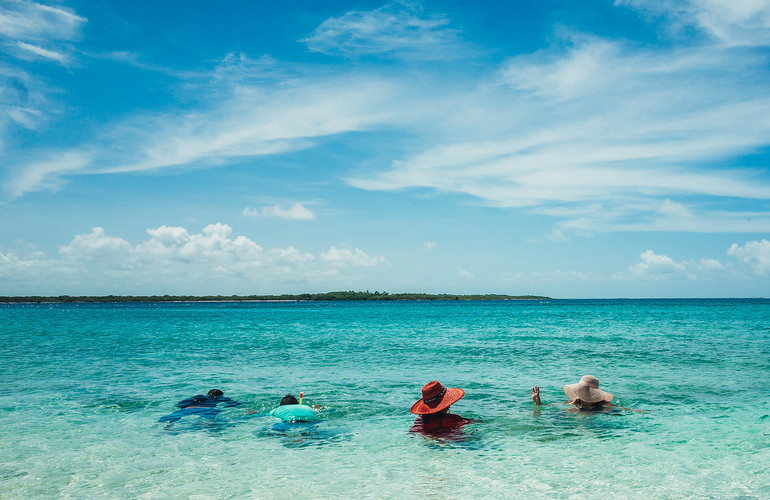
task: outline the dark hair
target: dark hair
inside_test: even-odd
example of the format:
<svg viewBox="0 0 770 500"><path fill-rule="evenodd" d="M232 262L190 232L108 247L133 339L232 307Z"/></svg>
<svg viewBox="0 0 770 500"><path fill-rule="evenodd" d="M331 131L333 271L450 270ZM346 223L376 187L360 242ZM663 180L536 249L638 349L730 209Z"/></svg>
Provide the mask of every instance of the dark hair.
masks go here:
<svg viewBox="0 0 770 500"><path fill-rule="evenodd" d="M207 395L211 397L216 397L223 396L223 392L221 390L217 389L210 389L212 390L208 391Z"/></svg>
<svg viewBox="0 0 770 500"><path fill-rule="evenodd" d="M287 405L295 404L299 404L298 400L292 395L291 394L287 394L287 395L283 397L280 403L280 406Z"/></svg>

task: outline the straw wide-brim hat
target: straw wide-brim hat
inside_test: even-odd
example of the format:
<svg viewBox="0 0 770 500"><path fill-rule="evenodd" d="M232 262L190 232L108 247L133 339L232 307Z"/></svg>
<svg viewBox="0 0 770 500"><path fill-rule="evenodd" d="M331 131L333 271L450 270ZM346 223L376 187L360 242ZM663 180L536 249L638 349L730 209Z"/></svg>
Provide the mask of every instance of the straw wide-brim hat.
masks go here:
<svg viewBox="0 0 770 500"><path fill-rule="evenodd" d="M601 401L611 402L614 397L613 394L607 392L599 389L599 382L597 378L589 375L584 375L577 384L564 385L564 392L572 401L579 399L586 403L597 403Z"/></svg>
<svg viewBox="0 0 770 500"><path fill-rule="evenodd" d="M431 414L439 412L447 408L462 398L466 392L462 389L456 388L446 388L437 381L432 381L424 386L422 389L423 398L416 402L411 408L411 413L421 415Z"/></svg>

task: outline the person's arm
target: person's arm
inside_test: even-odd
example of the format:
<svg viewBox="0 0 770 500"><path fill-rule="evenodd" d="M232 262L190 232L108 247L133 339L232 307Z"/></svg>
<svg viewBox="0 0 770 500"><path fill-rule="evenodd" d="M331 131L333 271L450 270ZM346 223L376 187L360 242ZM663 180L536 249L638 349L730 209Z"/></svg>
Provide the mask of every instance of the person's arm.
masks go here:
<svg viewBox="0 0 770 500"><path fill-rule="evenodd" d="M540 390L539 386L534 386L531 391L531 395L533 402L537 405L542 405L542 403L540 397Z"/></svg>
<svg viewBox="0 0 770 500"><path fill-rule="evenodd" d="M540 390L539 386L534 386L531 391L531 395L533 402L537 405L545 405L541 402L540 395ZM565 405L574 403L574 401L569 401L561 403L552 403L548 405L564 404Z"/></svg>

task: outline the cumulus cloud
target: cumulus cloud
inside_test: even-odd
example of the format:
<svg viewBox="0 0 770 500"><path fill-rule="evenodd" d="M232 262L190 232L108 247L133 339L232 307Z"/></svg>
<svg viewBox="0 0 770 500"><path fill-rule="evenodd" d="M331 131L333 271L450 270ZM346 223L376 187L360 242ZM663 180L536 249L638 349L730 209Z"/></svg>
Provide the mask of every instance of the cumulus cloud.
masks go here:
<svg viewBox="0 0 770 500"><path fill-rule="evenodd" d="M416 4L405 2L393 2L372 11L351 11L340 17L331 18L325 21L309 36L303 40L311 50L331 55L350 57L373 55L385 55L394 57L427 60L455 59L470 55L469 46L461 40L457 31L448 27L450 21L442 15L422 15Z"/></svg>
<svg viewBox="0 0 770 500"><path fill-rule="evenodd" d="M129 242L120 238L107 235L102 227L94 227L89 235L76 235L70 244L60 247L60 253L64 258L78 260L109 260L117 257L117 260L124 258L132 248Z"/></svg>
<svg viewBox="0 0 770 500"><path fill-rule="evenodd" d="M297 203L285 208L278 204L261 208L253 208L245 207L242 213L243 216L254 217L272 217L293 220L313 220L316 215L302 204Z"/></svg>
<svg viewBox="0 0 770 500"><path fill-rule="evenodd" d="M431 250L435 249L437 243L430 241L427 242L426 241L423 245L426 250Z"/></svg>
<svg viewBox="0 0 770 500"><path fill-rule="evenodd" d="M726 268L722 263L714 259L702 259L698 261L683 261L677 262L667 255L657 254L651 250L646 250L640 256L640 262L630 265L627 273L619 273L615 275L615 279L640 279L663 280L694 280L715 273L723 272Z"/></svg>
<svg viewBox="0 0 770 500"><path fill-rule="evenodd" d="M770 241L763 239L760 241L748 241L742 246L735 243L732 244L727 253L732 256L736 257L739 261L749 266L755 274L763 276L770 273Z"/></svg>
<svg viewBox="0 0 770 500"><path fill-rule="evenodd" d="M37 289L26 293L195 293L201 294L238 293L268 293L289 284L329 287L331 283L348 283L355 279L346 273L350 269L388 264L383 256L371 256L357 248L352 250L333 247L319 255L301 251L293 247L265 249L247 237L233 234L232 227L218 223L206 226L198 233L191 233L184 227L162 226L146 230L149 238L135 245L124 239L108 234L102 227L94 227L89 234L76 235L68 244L61 246L57 257L48 257L39 251L24 257L12 252L0 252L0 276L9 288L0 289L0 293L20 293L13 285L22 282L24 286Z"/></svg>
<svg viewBox="0 0 770 500"><path fill-rule="evenodd" d="M319 260L330 264L335 267L345 267L349 266L364 267L371 267L386 264L389 262L383 257L379 256L370 256L358 248L352 250L345 248L340 249L333 246L328 251L321 254Z"/></svg>

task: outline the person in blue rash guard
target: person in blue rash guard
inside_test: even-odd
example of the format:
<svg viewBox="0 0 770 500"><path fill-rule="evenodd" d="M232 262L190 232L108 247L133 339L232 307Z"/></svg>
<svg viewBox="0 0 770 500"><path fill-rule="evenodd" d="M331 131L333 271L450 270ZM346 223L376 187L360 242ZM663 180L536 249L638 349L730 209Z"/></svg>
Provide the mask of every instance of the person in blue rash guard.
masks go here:
<svg viewBox="0 0 770 500"><path fill-rule="evenodd" d="M186 416L197 416L211 420L213 420L222 410L216 407L220 405L223 407L230 407L239 406L239 402L225 396L221 390L217 389L212 389L205 395L197 395L178 402L176 405L179 409L172 413L159 418L159 422L167 422L166 428L170 427L175 422Z"/></svg>

